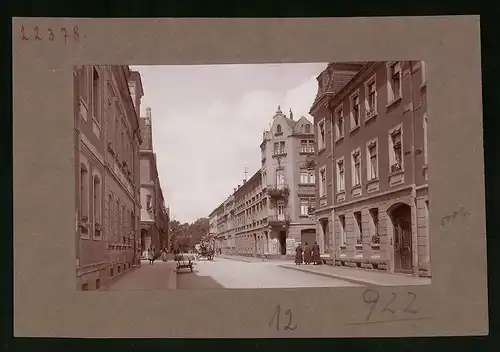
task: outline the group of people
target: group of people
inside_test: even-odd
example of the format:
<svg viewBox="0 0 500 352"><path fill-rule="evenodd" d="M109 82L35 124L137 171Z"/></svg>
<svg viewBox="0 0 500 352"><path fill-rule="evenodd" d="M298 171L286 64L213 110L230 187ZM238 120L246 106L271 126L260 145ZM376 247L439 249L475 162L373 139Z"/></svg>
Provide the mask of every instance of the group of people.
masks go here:
<svg viewBox="0 0 500 352"><path fill-rule="evenodd" d="M300 243L296 248L295 259L295 264L298 265L303 264L303 263L307 265L313 263L313 265L319 265L323 263L320 256L320 248L316 241L312 246L309 246L307 242L305 242L304 249Z"/></svg>
<svg viewBox="0 0 500 352"><path fill-rule="evenodd" d="M147 258L149 262L150 266L151 264L152 266L157 257L156 256L156 247L153 245L152 245L148 248L147 253ZM166 249L162 247L160 251L160 257L163 261L167 261L167 251Z"/></svg>

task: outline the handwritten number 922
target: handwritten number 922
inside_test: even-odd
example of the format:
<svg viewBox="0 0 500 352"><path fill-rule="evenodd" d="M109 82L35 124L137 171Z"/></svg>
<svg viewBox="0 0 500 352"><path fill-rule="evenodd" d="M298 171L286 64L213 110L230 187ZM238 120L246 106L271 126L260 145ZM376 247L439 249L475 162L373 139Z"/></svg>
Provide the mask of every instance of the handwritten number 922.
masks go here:
<svg viewBox="0 0 500 352"><path fill-rule="evenodd" d="M72 30L64 27L60 27L60 33L56 34L52 28L47 28L46 31L40 29L38 25L34 27L32 32L34 37L30 37L25 28L23 24L20 29L21 33L21 39L26 41L32 39L36 41L42 41L48 39L49 41L53 41L58 38L63 38L65 43L67 43L69 37L72 37L73 41L78 42L80 39L79 29L78 26L73 26ZM43 34L44 32L48 35Z"/></svg>
<svg viewBox="0 0 500 352"><path fill-rule="evenodd" d="M366 289L363 294L363 301L370 305L370 309L367 315L366 320L367 321L369 320L376 307L380 297L379 293L377 291L370 289ZM406 313L415 314L418 312L418 309L412 308L412 306L416 299L416 294L412 292L408 292L407 295L411 297L409 302L403 311ZM381 312L389 312L393 314L396 313L397 309L393 307L393 303L396 299L396 293L392 293L392 297L390 301L382 308Z"/></svg>

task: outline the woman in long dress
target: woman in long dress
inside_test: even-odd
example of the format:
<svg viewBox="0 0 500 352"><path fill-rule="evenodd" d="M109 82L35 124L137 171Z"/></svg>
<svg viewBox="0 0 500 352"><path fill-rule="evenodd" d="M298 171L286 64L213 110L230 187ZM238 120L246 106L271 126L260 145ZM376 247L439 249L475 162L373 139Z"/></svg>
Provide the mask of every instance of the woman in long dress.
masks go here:
<svg viewBox="0 0 500 352"><path fill-rule="evenodd" d="M302 264L303 260L303 250L301 245L299 244L296 248L295 260L295 264L298 265Z"/></svg>
<svg viewBox="0 0 500 352"><path fill-rule="evenodd" d="M320 248L316 241L313 246L312 253L313 251L313 261L314 265L321 265Z"/></svg>
<svg viewBox="0 0 500 352"><path fill-rule="evenodd" d="M148 250L148 256L149 264L152 265L153 265L154 257L154 251L152 247L151 246Z"/></svg>
<svg viewBox="0 0 500 352"><path fill-rule="evenodd" d="M311 263L312 261L312 252L311 247L307 244L309 243L305 242L304 257L304 263L307 265Z"/></svg>

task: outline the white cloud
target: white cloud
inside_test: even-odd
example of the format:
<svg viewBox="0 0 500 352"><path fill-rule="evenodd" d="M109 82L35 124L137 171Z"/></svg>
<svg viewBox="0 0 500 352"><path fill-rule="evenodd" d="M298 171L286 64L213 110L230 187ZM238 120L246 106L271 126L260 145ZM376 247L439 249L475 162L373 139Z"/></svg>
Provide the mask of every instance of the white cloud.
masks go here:
<svg viewBox="0 0 500 352"><path fill-rule="evenodd" d="M248 167L249 177L260 167L260 145L263 130L267 129L279 105L286 114L291 107L296 119L303 115L311 119L308 112L316 93L317 84L315 78L324 67L324 63L309 64L251 65L176 66L132 67L141 73L145 92L141 109L144 115L146 107L151 107L152 113L153 138L161 184L166 202L171 208L171 214L179 221L193 222L200 217L205 217L232 192L233 188L242 183L244 168Z"/></svg>

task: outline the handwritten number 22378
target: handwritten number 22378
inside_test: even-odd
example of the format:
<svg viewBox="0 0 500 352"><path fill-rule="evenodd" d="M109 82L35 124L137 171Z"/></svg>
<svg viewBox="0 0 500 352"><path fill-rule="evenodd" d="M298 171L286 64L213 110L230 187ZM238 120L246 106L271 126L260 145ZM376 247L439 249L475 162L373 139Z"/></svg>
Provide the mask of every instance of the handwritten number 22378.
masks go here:
<svg viewBox="0 0 500 352"><path fill-rule="evenodd" d="M35 26L33 30L34 38L37 41L41 41L46 38L41 36L41 34L40 30L38 26ZM73 29L73 40L78 42L80 38L78 26L74 26ZM48 35L48 40L50 41L54 41L55 37L55 35L51 27L47 29ZM66 42L68 37L69 37L68 30L65 28L60 28L61 34L64 39L65 43ZM21 39L24 40L29 40L29 38L26 34L25 26L21 26Z"/></svg>
<svg viewBox="0 0 500 352"><path fill-rule="evenodd" d="M276 324L276 330L280 330L280 325L281 307L282 306L278 305L275 310L270 322L269 321L269 326L272 327L274 321ZM299 326L295 325L292 325L292 313L291 309L286 309L284 314L286 315L284 316L288 316L288 321L287 325L285 325L283 329L286 330L294 330Z"/></svg>

